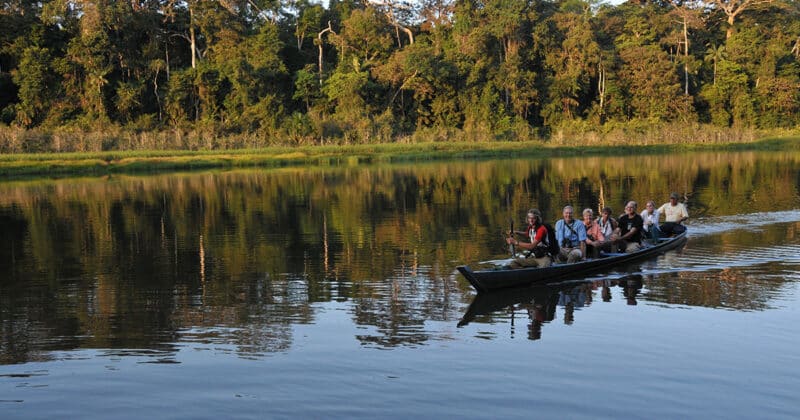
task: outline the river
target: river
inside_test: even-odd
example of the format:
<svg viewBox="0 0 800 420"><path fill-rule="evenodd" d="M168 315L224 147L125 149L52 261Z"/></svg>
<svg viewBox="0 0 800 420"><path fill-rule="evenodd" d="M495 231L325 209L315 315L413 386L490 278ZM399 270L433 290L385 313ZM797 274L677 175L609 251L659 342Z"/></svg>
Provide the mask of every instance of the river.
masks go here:
<svg viewBox="0 0 800 420"><path fill-rule="evenodd" d="M800 374L800 304L800 152L703 152L652 155L456 161L85 178L0 180L0 419L58 418L500 418L507 417L592 418L795 418L798 408L795 392ZM528 208L537 207L553 223L568 203L578 209L611 206L619 214L627 200L664 202L674 190L689 207L689 241L683 248L630 267L563 283L478 297L454 267L463 264L478 266L508 258L501 235L513 219L519 227Z"/></svg>

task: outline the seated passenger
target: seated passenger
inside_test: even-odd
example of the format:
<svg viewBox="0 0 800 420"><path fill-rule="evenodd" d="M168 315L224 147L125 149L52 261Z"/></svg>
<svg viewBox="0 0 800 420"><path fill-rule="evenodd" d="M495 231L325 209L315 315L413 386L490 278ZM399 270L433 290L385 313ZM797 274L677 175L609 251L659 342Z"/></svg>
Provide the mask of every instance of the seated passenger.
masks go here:
<svg viewBox="0 0 800 420"><path fill-rule="evenodd" d="M563 210L563 218L556 223L555 230L557 241L561 248L560 252L558 256L558 260L563 262L572 263L582 260L586 254L586 231L583 223L573 218L573 206L566 206Z"/></svg>
<svg viewBox="0 0 800 420"><path fill-rule="evenodd" d="M583 222L586 232L586 248L587 258L597 258L603 246L606 242L600 226L594 219L593 209L587 208L583 210Z"/></svg>
<svg viewBox="0 0 800 420"><path fill-rule="evenodd" d="M661 206L657 211L661 214L665 214L665 223L661 225L660 230L663 235L669 235L682 233L687 229L681 224L690 217L689 216L685 204L678 202L679 196L675 191L670 196L670 201Z"/></svg>
<svg viewBox="0 0 800 420"><path fill-rule="evenodd" d="M615 240L619 233L619 229L617 220L612 217L612 209L609 207L604 207L601 212L601 215L597 222L599 224L604 237L607 243L608 249L612 248L608 245Z"/></svg>
<svg viewBox="0 0 800 420"><path fill-rule="evenodd" d="M619 218L619 222L620 235L616 242L618 249L622 252L631 253L641 249L641 242L643 226L643 219L637 212L637 203L634 201L630 201L626 204L625 213Z"/></svg>
<svg viewBox="0 0 800 420"><path fill-rule="evenodd" d="M643 220L643 236L654 244L657 244L660 235L659 222L659 212L655 209L655 205L654 201L648 201L646 205L646 209L642 211L641 216Z"/></svg>
<svg viewBox="0 0 800 420"><path fill-rule="evenodd" d="M542 218L541 213L538 209L530 209L527 215L528 227L523 235L531 239L530 242L521 242L513 238L507 238L506 243L515 245L523 250L522 255L516 256L511 264L511 268L532 267L548 267L553 263L548 251L547 243L548 233Z"/></svg>

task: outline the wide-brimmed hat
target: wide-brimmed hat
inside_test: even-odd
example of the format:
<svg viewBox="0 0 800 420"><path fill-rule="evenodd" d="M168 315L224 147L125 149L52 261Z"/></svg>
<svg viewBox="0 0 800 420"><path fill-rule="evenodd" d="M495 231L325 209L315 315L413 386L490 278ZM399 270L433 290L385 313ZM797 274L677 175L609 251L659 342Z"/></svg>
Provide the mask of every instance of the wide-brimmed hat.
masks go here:
<svg viewBox="0 0 800 420"><path fill-rule="evenodd" d="M678 193L677 192L673 192L670 194L670 198L678 199L680 198Z"/></svg>

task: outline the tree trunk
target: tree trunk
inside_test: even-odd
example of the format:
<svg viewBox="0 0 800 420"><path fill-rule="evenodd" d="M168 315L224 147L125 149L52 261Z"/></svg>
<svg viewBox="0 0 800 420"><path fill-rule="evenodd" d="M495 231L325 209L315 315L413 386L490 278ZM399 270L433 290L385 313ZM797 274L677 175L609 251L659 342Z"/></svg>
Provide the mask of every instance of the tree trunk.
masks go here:
<svg viewBox="0 0 800 420"><path fill-rule="evenodd" d="M322 35L327 32L335 33L332 29L330 20L328 23L328 27L324 29L318 33L318 46L319 50L318 59L318 72L320 84L322 83L323 63L323 46Z"/></svg>
<svg viewBox="0 0 800 420"><path fill-rule="evenodd" d="M686 18L684 15L683 22L683 26L684 48L684 71L685 75L684 79L685 85L685 95L688 96L689 94L689 82L688 59L688 53L689 45L688 30Z"/></svg>
<svg viewBox="0 0 800 420"><path fill-rule="evenodd" d="M398 25L398 27L408 35L410 44L414 44L414 37L412 31L408 28Z"/></svg>
<svg viewBox="0 0 800 420"><path fill-rule="evenodd" d="M713 81L713 85L716 86L717 76L717 59L715 56L714 61L714 68Z"/></svg>
<svg viewBox="0 0 800 420"><path fill-rule="evenodd" d="M728 27L726 33L726 39L728 39L733 35L734 31L734 25L736 14L729 14L727 19Z"/></svg>
<svg viewBox="0 0 800 420"><path fill-rule="evenodd" d="M190 16L189 28L190 34L191 60L191 65L193 69L196 69L196 38L194 26L194 19L193 15L194 15L192 8L190 6L189 10Z"/></svg>
<svg viewBox="0 0 800 420"><path fill-rule="evenodd" d="M600 124L604 124L604 115L605 95L606 91L605 80L605 71L604 67L601 62L598 66L598 84L599 106L599 112Z"/></svg>

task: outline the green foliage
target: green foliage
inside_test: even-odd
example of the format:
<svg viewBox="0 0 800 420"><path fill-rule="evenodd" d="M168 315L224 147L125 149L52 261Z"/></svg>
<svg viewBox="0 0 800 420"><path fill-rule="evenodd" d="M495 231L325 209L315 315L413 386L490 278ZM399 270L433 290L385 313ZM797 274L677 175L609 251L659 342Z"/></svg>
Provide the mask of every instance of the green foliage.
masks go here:
<svg viewBox="0 0 800 420"><path fill-rule="evenodd" d="M624 124L637 125L640 121L686 124L699 121L737 129L798 127L800 116L800 9L789 3L749 9L733 18L734 31L718 24L727 16L715 6L662 2L626 2L615 6L590 0L542 1L495 0L423 1L411 10L392 2L380 5L359 0L331 0L326 8L316 2L264 0L249 2L117 2L106 0L74 2L20 2L0 14L0 122L28 129L76 128L86 132L108 132L109 127L156 134L176 129L206 134L191 147L233 147L270 143L290 144L387 142L417 138L414 133L447 133L478 142L567 132L573 128ZM99 138L80 140L73 136L63 138L74 145L31 142L60 150L129 147L129 143ZM158 142L184 148L186 142ZM688 47L682 35L687 21Z"/></svg>
<svg viewBox="0 0 800 420"><path fill-rule="evenodd" d="M52 97L48 87L53 84L54 78L51 74L50 67L51 56L48 50L41 47L32 46L25 49L22 56L18 67L13 74L13 81L18 87L17 120L23 127L29 127L42 121L48 105L48 99Z"/></svg>
<svg viewBox="0 0 800 420"><path fill-rule="evenodd" d="M167 92L166 103L166 110L173 125L182 125L195 120L198 114L197 108L198 102L198 96L195 86L195 71L192 69L188 69L178 72L173 72L170 78Z"/></svg>
<svg viewBox="0 0 800 420"><path fill-rule="evenodd" d="M658 120L663 121L678 119L690 112L682 98L681 88L674 65L666 54L655 46L634 46L621 49L620 54L624 67L622 71L622 76L626 81L626 88L630 95L630 112L634 118Z"/></svg>

